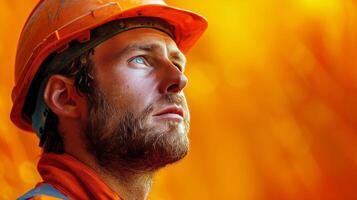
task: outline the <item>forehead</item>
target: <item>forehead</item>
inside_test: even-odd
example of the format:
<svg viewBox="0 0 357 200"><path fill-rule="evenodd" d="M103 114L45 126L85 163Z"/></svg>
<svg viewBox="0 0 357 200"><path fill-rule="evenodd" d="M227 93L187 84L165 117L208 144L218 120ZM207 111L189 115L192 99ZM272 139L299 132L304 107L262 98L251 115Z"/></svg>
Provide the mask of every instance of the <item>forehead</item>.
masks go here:
<svg viewBox="0 0 357 200"><path fill-rule="evenodd" d="M177 46L175 42L170 36L163 32L155 29L149 28L138 28L132 30L126 31L115 36L97 46L95 50L96 54L100 57L105 57L109 60L109 56L114 54L118 55L125 50L136 49L140 49L150 51L162 51L164 50L171 54L171 53L175 54L179 54L183 55Z"/></svg>

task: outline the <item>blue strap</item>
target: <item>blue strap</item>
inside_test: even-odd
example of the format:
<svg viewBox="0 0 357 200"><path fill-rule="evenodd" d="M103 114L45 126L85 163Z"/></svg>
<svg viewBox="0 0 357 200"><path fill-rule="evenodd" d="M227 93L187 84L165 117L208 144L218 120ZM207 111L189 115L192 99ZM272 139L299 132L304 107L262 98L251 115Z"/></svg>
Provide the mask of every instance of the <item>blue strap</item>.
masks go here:
<svg viewBox="0 0 357 200"><path fill-rule="evenodd" d="M54 197L65 200L69 200L69 198L64 195L56 189L54 188L50 185L45 183L40 186L33 189L17 199L18 200L26 200L30 198L42 195L45 195L49 196Z"/></svg>
<svg viewBox="0 0 357 200"><path fill-rule="evenodd" d="M36 103L35 110L31 118L32 120L32 126L35 131L37 135L41 140L41 143L44 135L44 128L49 110L48 106L46 104L43 99L43 95L47 80L45 81L43 81L39 89L38 96L36 100Z"/></svg>

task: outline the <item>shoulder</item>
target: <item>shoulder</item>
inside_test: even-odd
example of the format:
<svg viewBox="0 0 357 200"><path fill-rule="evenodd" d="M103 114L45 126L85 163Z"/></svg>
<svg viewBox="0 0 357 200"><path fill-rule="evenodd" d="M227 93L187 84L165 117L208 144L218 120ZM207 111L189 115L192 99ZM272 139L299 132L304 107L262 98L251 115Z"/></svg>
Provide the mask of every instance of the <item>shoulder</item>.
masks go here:
<svg viewBox="0 0 357 200"><path fill-rule="evenodd" d="M38 196L34 197L28 199L30 200L63 200L60 198L54 197L46 195L39 195L41 196Z"/></svg>
<svg viewBox="0 0 357 200"><path fill-rule="evenodd" d="M34 200L56 200L60 199L64 200L68 200L68 198L56 189L50 185L46 183L44 183L31 190L22 196L17 199L18 200L25 200L29 199Z"/></svg>

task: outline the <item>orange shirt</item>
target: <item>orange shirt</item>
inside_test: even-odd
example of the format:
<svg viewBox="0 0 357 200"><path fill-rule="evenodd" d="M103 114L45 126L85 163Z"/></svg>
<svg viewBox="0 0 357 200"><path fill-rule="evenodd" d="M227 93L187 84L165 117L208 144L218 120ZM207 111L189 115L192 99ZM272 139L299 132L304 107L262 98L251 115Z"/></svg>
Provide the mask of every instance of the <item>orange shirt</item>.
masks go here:
<svg viewBox="0 0 357 200"><path fill-rule="evenodd" d="M106 183L90 168L80 161L73 157L67 154L62 154L44 153L41 158L38 164L38 170L44 182L37 184L37 187L43 183L49 184L62 193L70 199L76 199L85 200L89 199L112 200L120 200L119 195L112 191ZM52 197L40 196L42 197L36 197L31 199L57 199Z"/></svg>

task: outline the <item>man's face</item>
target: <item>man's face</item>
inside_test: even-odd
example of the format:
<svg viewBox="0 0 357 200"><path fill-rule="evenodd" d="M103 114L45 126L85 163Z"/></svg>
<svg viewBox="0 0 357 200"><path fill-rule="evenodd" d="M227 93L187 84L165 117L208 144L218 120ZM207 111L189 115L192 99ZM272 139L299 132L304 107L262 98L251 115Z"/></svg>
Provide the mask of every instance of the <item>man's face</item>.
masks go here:
<svg viewBox="0 0 357 200"><path fill-rule="evenodd" d="M181 159L188 153L188 141L187 134L189 127L189 113L182 89L186 86L187 80L183 73L185 64L185 58L171 38L163 32L147 28L141 28L128 31L120 34L103 43L96 48L93 58L94 64L95 90L93 93L95 101L90 106L88 116L88 124L83 128L88 150L96 157L100 165L110 170L120 169L139 171L149 171L154 170Z"/></svg>

